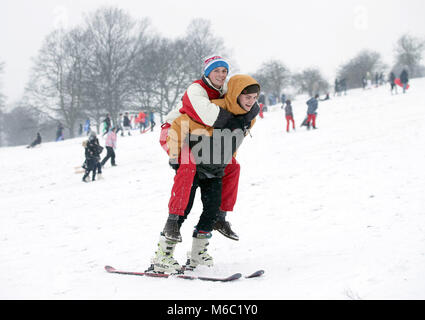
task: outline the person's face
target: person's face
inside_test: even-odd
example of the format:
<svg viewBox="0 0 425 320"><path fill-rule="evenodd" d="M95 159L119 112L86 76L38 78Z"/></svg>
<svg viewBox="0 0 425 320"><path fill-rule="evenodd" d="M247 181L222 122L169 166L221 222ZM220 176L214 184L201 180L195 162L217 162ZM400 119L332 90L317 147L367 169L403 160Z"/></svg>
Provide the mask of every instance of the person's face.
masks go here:
<svg viewBox="0 0 425 320"><path fill-rule="evenodd" d="M208 77L213 85L217 88L221 88L224 84L228 73L227 69L224 67L218 67L214 69L213 69L208 76Z"/></svg>
<svg viewBox="0 0 425 320"><path fill-rule="evenodd" d="M256 101L257 101L258 95L257 93L253 93L251 94L243 94L239 95L238 100L239 103L241 107L245 110L249 112L253 106Z"/></svg>

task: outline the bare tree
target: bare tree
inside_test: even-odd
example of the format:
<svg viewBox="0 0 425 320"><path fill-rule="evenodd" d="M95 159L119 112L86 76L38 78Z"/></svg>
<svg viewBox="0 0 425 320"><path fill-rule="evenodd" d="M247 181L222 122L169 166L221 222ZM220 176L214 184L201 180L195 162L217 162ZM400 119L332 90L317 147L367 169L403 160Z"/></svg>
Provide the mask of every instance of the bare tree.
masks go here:
<svg viewBox="0 0 425 320"><path fill-rule="evenodd" d="M159 112L161 116L167 113L177 103L190 81L188 74L184 72L185 56L182 50L186 46L179 44L179 40L175 41L164 38L156 37L151 40L149 47L145 54L138 57L134 69L132 73L134 86L135 108L142 108L147 111Z"/></svg>
<svg viewBox="0 0 425 320"><path fill-rule="evenodd" d="M83 73L87 63L88 53L84 46L84 40L87 34L81 29L76 28L67 32L63 30L57 30L48 35L38 55L34 61L34 65L30 80L25 91L25 100L27 104L36 108L51 118L63 122L64 126L69 129L69 136L74 137L74 133L77 121L82 118L83 110L83 97L84 91L83 82Z"/></svg>
<svg viewBox="0 0 425 320"><path fill-rule="evenodd" d="M214 36L212 31L210 22L202 19L195 19L190 24L184 37L171 40L166 38L156 37L151 40L149 47L149 53L138 57L135 69L133 71L133 77L136 87L134 91L136 99L135 101L138 105L146 110L159 112L162 122L162 116L166 114L177 105L185 91L192 81L199 79L202 74L202 69L204 58L212 54L219 54L226 56L223 40Z"/></svg>
<svg viewBox="0 0 425 320"><path fill-rule="evenodd" d="M383 63L382 58L380 53L373 51L367 50L363 50L348 62L344 64L339 67L337 74L337 78L342 79L346 78L347 88L358 88L362 87L362 79L366 76L367 72L371 74L383 72L389 67Z"/></svg>
<svg viewBox="0 0 425 320"><path fill-rule="evenodd" d="M167 46L161 48L161 53L159 63L162 66L158 72L157 84L157 92L159 100L159 104L161 111L161 115L166 114L172 109L174 108L183 95L190 83L200 77L199 72L195 77L194 66L203 64L188 59L190 56L190 46L188 44L186 39L176 39L168 42Z"/></svg>
<svg viewBox="0 0 425 320"><path fill-rule="evenodd" d="M421 68L420 63L423 57L423 52L425 48L425 41L407 34L403 34L398 40L395 47L395 56L396 64L395 68L402 69L403 67L407 67L411 73L411 77L421 76Z"/></svg>
<svg viewBox="0 0 425 320"><path fill-rule="evenodd" d="M92 57L89 62L89 69L88 73L93 84L93 95L91 106L95 106L95 112L99 112L99 103L107 113L109 113L115 122L120 111L127 108L132 102L132 94L131 71L134 66L135 61L140 52L143 47L146 30L149 24L148 20L136 21L131 18L127 13L120 9L112 7L106 7L97 10L92 14L87 17L86 22L92 45Z"/></svg>
<svg viewBox="0 0 425 320"><path fill-rule="evenodd" d="M263 92L269 93L276 97L280 97L281 94L285 87L290 83L291 75L289 69L281 62L277 60L271 60L262 64L259 69L253 76L260 84Z"/></svg>
<svg viewBox="0 0 425 320"><path fill-rule="evenodd" d="M311 96L322 93L327 93L329 88L329 84L326 80L321 73L319 69L315 68L309 68L304 70L300 73L294 76L294 83L299 87L301 92L307 92Z"/></svg>
<svg viewBox="0 0 425 320"><path fill-rule="evenodd" d="M215 36L211 26L211 21L199 18L191 21L187 29L184 39L186 43L186 56L188 63L188 68L186 71L189 75L191 79L198 79L202 73L202 64L205 58L213 54L219 54L229 59L231 59L226 49L223 39Z"/></svg>

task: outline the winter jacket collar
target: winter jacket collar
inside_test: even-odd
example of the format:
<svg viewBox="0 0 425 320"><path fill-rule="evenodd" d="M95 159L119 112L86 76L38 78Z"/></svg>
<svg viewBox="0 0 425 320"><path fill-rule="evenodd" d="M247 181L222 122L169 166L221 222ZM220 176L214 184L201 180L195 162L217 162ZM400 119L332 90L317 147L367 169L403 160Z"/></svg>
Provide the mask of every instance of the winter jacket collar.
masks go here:
<svg viewBox="0 0 425 320"><path fill-rule="evenodd" d="M227 85L226 83L219 89L215 87L212 83L209 78L204 75L202 77L202 81L210 88L219 92L221 97L222 96L227 92Z"/></svg>

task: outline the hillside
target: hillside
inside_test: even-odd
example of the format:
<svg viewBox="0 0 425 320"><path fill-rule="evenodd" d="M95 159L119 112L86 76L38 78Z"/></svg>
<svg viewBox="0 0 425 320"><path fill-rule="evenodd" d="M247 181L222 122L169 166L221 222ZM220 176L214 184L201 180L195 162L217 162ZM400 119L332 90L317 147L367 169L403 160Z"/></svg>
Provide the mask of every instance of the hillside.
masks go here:
<svg viewBox="0 0 425 320"><path fill-rule="evenodd" d="M199 275L227 275L234 272L249 273L259 269L267 271L262 278L248 280L242 279L229 284L173 279L165 280L107 274L103 269L105 265L138 271L146 270L167 216L167 206L174 173L169 167L166 155L159 145L159 125L151 132L118 139L117 167L105 166L103 180L85 184L81 180L82 174L74 174L74 168L84 161L82 138L44 144L37 148L13 147L0 149L0 299L310 299L425 299L425 208L424 204L425 176L422 169L425 162L425 79L413 79L408 93L391 96L388 87L349 91L348 96L334 97L329 101L319 103L318 130L299 129L286 134L284 112L277 106L259 120L237 154L241 169L238 203L228 218L241 240L236 243L216 233L211 240L210 251L215 260L215 268L196 270ZM182 229L183 241L176 249L175 258L183 264L191 244L191 233L202 208L198 192L195 208ZM300 124L306 112L305 100L300 97L293 102L296 125Z"/></svg>

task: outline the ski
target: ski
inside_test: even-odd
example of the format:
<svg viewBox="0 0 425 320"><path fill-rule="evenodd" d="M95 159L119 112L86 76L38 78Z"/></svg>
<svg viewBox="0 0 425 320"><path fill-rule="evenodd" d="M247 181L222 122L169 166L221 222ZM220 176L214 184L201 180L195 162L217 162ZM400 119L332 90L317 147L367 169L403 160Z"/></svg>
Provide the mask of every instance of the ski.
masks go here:
<svg viewBox="0 0 425 320"><path fill-rule="evenodd" d="M264 270L260 270L256 271L253 273L247 276L244 277L247 279L263 276L262 275L264 274Z"/></svg>
<svg viewBox="0 0 425 320"><path fill-rule="evenodd" d="M129 275L142 276L161 278L176 278L190 280L197 280L217 282L228 282L236 280L242 277L241 273L236 273L228 277L223 278L215 277L194 276L190 275L180 274L168 274L162 273L144 272L140 272L126 271L118 270L111 266L105 266L105 270L109 273Z"/></svg>

